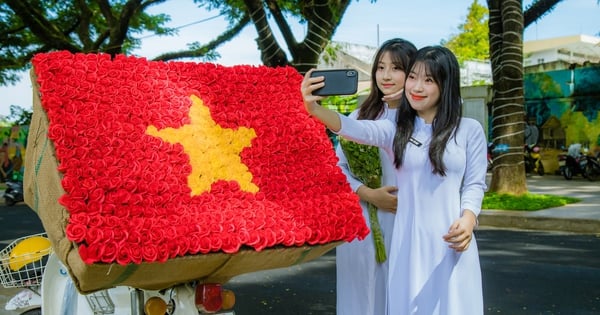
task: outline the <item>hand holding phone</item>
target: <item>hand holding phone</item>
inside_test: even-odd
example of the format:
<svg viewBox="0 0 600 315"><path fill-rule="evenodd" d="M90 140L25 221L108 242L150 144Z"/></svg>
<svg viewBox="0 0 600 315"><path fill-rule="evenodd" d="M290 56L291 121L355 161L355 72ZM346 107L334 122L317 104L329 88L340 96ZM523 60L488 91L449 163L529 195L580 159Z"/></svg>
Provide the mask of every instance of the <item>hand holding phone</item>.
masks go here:
<svg viewBox="0 0 600 315"><path fill-rule="evenodd" d="M340 95L351 95L357 93L358 83L358 72L354 69L329 69L325 70L314 70L310 76L312 77L325 76L324 83L326 84L321 88L313 91L313 95L323 96Z"/></svg>

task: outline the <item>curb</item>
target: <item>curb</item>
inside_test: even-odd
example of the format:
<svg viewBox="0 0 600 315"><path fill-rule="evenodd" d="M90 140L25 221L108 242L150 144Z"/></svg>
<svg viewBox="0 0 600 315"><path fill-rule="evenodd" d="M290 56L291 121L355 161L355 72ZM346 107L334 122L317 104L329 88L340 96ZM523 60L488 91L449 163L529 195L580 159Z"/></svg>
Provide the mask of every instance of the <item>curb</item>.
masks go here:
<svg viewBox="0 0 600 315"><path fill-rule="evenodd" d="M479 225L483 226L532 230L553 231L569 232L581 234L600 234L600 220L589 219L569 218L534 216L530 216L527 212L503 210L484 210L479 216Z"/></svg>

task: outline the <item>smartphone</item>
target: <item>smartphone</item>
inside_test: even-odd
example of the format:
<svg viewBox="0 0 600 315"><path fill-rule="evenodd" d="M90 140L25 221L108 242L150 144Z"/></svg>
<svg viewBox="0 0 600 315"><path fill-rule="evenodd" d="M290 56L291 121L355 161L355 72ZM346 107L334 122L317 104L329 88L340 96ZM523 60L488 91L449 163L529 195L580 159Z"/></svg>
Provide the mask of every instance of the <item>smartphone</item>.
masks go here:
<svg viewBox="0 0 600 315"><path fill-rule="evenodd" d="M336 95L351 95L357 93L358 83L358 72L354 69L326 69L322 70L315 70L311 73L311 77L324 76L325 78L324 83L326 84L321 88L313 91L313 95L325 96Z"/></svg>

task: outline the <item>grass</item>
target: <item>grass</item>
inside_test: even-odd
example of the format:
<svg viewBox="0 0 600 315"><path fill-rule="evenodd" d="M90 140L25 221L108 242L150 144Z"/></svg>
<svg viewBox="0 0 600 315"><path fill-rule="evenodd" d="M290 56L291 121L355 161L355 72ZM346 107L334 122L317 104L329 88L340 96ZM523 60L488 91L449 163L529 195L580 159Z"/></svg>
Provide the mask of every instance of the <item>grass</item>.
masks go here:
<svg viewBox="0 0 600 315"><path fill-rule="evenodd" d="M563 206L567 204L579 202L581 200L577 198L551 195L535 194L528 193L520 196L506 194L486 193L484 197L482 207L483 209L506 210L529 211L533 211L550 208Z"/></svg>

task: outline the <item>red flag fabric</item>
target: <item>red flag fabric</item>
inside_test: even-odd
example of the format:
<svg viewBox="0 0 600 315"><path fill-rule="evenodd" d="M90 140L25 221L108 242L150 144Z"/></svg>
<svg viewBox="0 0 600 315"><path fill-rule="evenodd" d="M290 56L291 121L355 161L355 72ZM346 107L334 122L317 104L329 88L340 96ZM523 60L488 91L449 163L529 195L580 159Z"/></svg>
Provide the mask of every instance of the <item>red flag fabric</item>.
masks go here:
<svg viewBox="0 0 600 315"><path fill-rule="evenodd" d="M66 227L66 236L78 245L80 256L85 263L120 263L162 262L178 256L216 252L235 253L244 247L259 251L272 247L322 244L343 240L362 239L369 232L355 195L336 165L336 157L323 127L308 116L304 110L299 88L302 77L293 67L274 68L244 65L229 67L208 63L174 62L153 62L142 58L119 55L112 59L107 54L74 54L61 51L36 55L32 60L38 83L42 106L49 119L48 136L53 143L65 194L58 200L70 214Z"/></svg>

